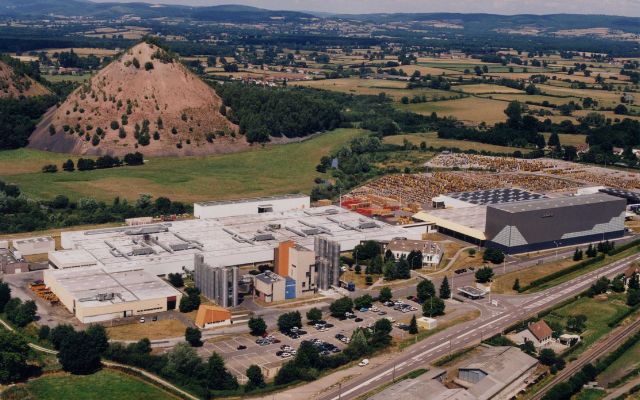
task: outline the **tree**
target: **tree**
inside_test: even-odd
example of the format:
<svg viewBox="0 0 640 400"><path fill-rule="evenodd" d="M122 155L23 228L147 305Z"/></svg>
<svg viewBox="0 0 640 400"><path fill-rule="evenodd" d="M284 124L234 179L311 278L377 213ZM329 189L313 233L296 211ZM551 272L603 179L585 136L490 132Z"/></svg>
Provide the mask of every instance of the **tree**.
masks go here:
<svg viewBox="0 0 640 400"><path fill-rule="evenodd" d="M416 296L420 302L424 302L428 298L436 295L435 287L431 281L426 279L417 284L417 292Z"/></svg>
<svg viewBox="0 0 640 400"><path fill-rule="evenodd" d="M314 307L307 311L306 316L307 320L311 322L311 323L315 323L318 321L322 320L322 311L318 308Z"/></svg>
<svg viewBox="0 0 640 400"><path fill-rule="evenodd" d="M378 298L379 301L384 303L390 301L392 298L392 292L390 288L385 286L380 290Z"/></svg>
<svg viewBox="0 0 640 400"><path fill-rule="evenodd" d="M445 308L445 304L443 300L435 296L424 302L422 306L424 316L432 317L437 316L444 315Z"/></svg>
<svg viewBox="0 0 640 400"><path fill-rule="evenodd" d="M278 328L282 333L288 332L294 327L300 328L302 325L301 319L301 315L299 311L293 311L280 315L277 322Z"/></svg>
<svg viewBox="0 0 640 400"><path fill-rule="evenodd" d="M417 320L415 314L412 317L412 318L409 325L409 331L407 331L411 334L417 334L418 332Z"/></svg>
<svg viewBox="0 0 640 400"><path fill-rule="evenodd" d="M626 302L628 306L633 307L637 307L640 303L640 290L636 289L632 289L630 288L627 293L627 298Z"/></svg>
<svg viewBox="0 0 640 400"><path fill-rule="evenodd" d="M393 328L390 320L386 318L378 319L374 324L372 336L370 340L370 344L375 347L384 347L391 343L391 336L390 334Z"/></svg>
<svg viewBox="0 0 640 400"><path fill-rule="evenodd" d="M70 159L69 159L61 165L63 170L68 172L72 172L75 170L75 166L73 161Z"/></svg>
<svg viewBox="0 0 640 400"><path fill-rule="evenodd" d="M482 283L486 283L492 280L493 276L494 276L494 272L492 268L488 266L484 266L476 271L475 276L477 282Z"/></svg>
<svg viewBox="0 0 640 400"><path fill-rule="evenodd" d="M250 391L255 389L260 388L265 386L265 381L260 367L254 364L249 367L246 371L246 375L248 379L248 381L246 385L246 389Z"/></svg>
<svg viewBox="0 0 640 400"><path fill-rule="evenodd" d="M92 342L90 337L84 332L74 332L62 342L58 356L59 361L65 371L75 374L81 375L90 374L96 371L100 368L100 355L97 349Z"/></svg>
<svg viewBox="0 0 640 400"><path fill-rule="evenodd" d="M412 269L421 269L423 265L423 255L421 251L416 251L412 250L408 255L407 257L407 261L411 268Z"/></svg>
<svg viewBox="0 0 640 400"><path fill-rule="evenodd" d="M38 330L38 339L42 341L48 339L51 331L50 327L47 325L42 325Z"/></svg>
<svg viewBox="0 0 640 400"><path fill-rule="evenodd" d="M193 347L201 347L203 343L202 343L201 339L202 335L200 330L196 328L191 327L187 327L185 331L185 340Z"/></svg>
<svg viewBox="0 0 640 400"><path fill-rule="evenodd" d="M549 147L554 147L552 148L558 147L561 145L559 135L555 132L553 132L550 136L547 143Z"/></svg>
<svg viewBox="0 0 640 400"><path fill-rule="evenodd" d="M334 301L330 306L330 312L333 317L340 318L344 318L346 313L352 311L353 307L353 301L348 297L342 297L342 298Z"/></svg>
<svg viewBox="0 0 640 400"><path fill-rule="evenodd" d="M263 318L259 317L251 317L248 322L248 326L250 330L250 333L255 336L262 336L267 330L267 326Z"/></svg>
<svg viewBox="0 0 640 400"><path fill-rule="evenodd" d="M150 71L150 70L154 69L154 66L152 62L148 61L147 61L144 66L144 67L146 71Z"/></svg>
<svg viewBox="0 0 640 400"><path fill-rule="evenodd" d="M6 304L8 303L11 298L11 289L8 284L0 280L0 313L4 312Z"/></svg>
<svg viewBox="0 0 640 400"><path fill-rule="evenodd" d="M34 301L30 300L23 303L20 299L16 298L12 298L5 307L5 311L8 319L12 322L19 327L23 327L36 320L37 307Z"/></svg>
<svg viewBox="0 0 640 400"><path fill-rule="evenodd" d="M442 281L439 291L439 297L442 299L447 299L451 297L451 292L448 280L446 276L445 276Z"/></svg>
<svg viewBox="0 0 640 400"><path fill-rule="evenodd" d="M521 291L520 290L520 279L516 278L516 279L517 280L513 281L513 285L512 289L517 292Z"/></svg>
<svg viewBox="0 0 640 400"><path fill-rule="evenodd" d="M356 245L352 253L354 260L359 261L366 260L370 260L380 253L380 247L377 241L370 240L363 243Z"/></svg>
<svg viewBox="0 0 640 400"><path fill-rule="evenodd" d="M373 298L368 294L366 294L356 298L353 301L355 309L370 308L373 302Z"/></svg>
<svg viewBox="0 0 640 400"><path fill-rule="evenodd" d="M28 360L29 348L26 341L20 336L6 330L0 330L0 383L7 384L21 380L27 377L29 369L27 362Z"/></svg>
<svg viewBox="0 0 640 400"><path fill-rule="evenodd" d="M49 338L51 342L56 350L60 350L63 343L66 339L72 336L75 331L71 325L64 324L60 324L53 328L51 331Z"/></svg>
<svg viewBox="0 0 640 400"><path fill-rule="evenodd" d="M535 346L532 341L528 340L525 339L524 343L519 346L521 350L527 354L531 355L535 355L536 351Z"/></svg>
<svg viewBox="0 0 640 400"><path fill-rule="evenodd" d="M105 328L101 325L95 324L91 324L85 331L90 341L98 352L101 355L105 353L109 346L109 339Z"/></svg>
<svg viewBox="0 0 640 400"><path fill-rule="evenodd" d="M619 276L614 279L613 279L611 287L612 290L617 293L621 293L625 291L624 279L623 276Z"/></svg>
<svg viewBox="0 0 640 400"><path fill-rule="evenodd" d="M583 332L586 328L586 323L587 319L586 315L579 314L577 315L571 315L567 320L566 327L567 331L573 332L575 333L579 333Z"/></svg>
<svg viewBox="0 0 640 400"><path fill-rule="evenodd" d="M583 253L581 249L577 248L576 249L573 256L573 261L579 261L583 259Z"/></svg>
<svg viewBox="0 0 640 400"><path fill-rule="evenodd" d="M545 348L540 351L538 358L539 360L542 365L550 366L556 364L557 358L556 353L551 349L549 348Z"/></svg>
<svg viewBox="0 0 640 400"><path fill-rule="evenodd" d="M494 264L499 264L503 262L505 257L504 253L501 250L493 248L487 248L484 253L483 256L483 260L486 262L490 262Z"/></svg>
<svg viewBox="0 0 640 400"><path fill-rule="evenodd" d="M172 286L179 288L184 286L184 281L182 275L179 273L169 273L168 275L168 279Z"/></svg>

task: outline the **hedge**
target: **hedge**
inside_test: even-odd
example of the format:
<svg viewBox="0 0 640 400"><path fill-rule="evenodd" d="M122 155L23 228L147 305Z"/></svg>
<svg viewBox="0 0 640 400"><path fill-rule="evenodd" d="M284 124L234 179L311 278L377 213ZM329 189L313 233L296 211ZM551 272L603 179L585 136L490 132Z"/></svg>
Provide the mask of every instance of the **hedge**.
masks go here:
<svg viewBox="0 0 640 400"><path fill-rule="evenodd" d="M608 255L611 256L622 252L626 250L640 245L640 239L639 239L632 241L621 246L617 247L616 247L612 250L608 252Z"/></svg>
<svg viewBox="0 0 640 400"><path fill-rule="evenodd" d="M520 289L518 293L521 293L542 285L564 276L580 270L587 267L604 260L605 256L601 254L595 257L581 262L575 265L542 277L531 282L526 286Z"/></svg>

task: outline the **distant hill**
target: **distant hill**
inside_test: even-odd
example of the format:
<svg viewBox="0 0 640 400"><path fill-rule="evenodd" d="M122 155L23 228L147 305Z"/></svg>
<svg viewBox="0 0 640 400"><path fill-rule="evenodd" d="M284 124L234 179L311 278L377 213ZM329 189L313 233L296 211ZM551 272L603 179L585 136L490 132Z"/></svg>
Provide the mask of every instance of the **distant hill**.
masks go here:
<svg viewBox="0 0 640 400"><path fill-rule="evenodd" d="M170 155L198 155L234 151L248 146L243 136L234 138L237 127L228 121L220 112L222 101L213 89L166 52L152 44L140 43L127 51L91 78L89 83L81 86L72 93L60 107L47 113L30 138L29 147L58 152L97 155L101 154L122 155L137 149L147 155L161 156Z"/></svg>
<svg viewBox="0 0 640 400"><path fill-rule="evenodd" d="M240 5L228 5L197 7L177 5L157 5L139 2L123 3L96 3L84 0L3 0L0 4L0 16L15 17L32 17L52 15L83 16L102 18L116 18L125 15L135 15L143 18L176 17L207 21L232 22L255 22L279 19L292 20L314 18L312 14L290 11L275 11Z"/></svg>
<svg viewBox="0 0 640 400"><path fill-rule="evenodd" d="M0 60L0 98L16 98L22 96L30 97L50 94L49 90L30 77L22 73L16 71L9 65L2 60Z"/></svg>
<svg viewBox="0 0 640 400"><path fill-rule="evenodd" d="M534 15L530 14L510 15L485 14L479 13L469 14L455 13L378 13L374 14L346 14L332 15L337 18L377 23L423 21L445 21L459 24L466 30L479 32L498 28L503 29L518 29L528 26L535 26L549 31L567 29L583 29L599 27L621 30L628 32L640 33L640 18L633 17L598 15L564 14Z"/></svg>

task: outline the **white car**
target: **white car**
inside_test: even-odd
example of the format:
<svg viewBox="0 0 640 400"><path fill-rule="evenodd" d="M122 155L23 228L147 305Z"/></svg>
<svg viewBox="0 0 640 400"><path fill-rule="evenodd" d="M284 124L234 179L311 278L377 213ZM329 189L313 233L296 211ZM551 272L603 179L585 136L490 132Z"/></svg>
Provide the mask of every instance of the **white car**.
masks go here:
<svg viewBox="0 0 640 400"><path fill-rule="evenodd" d="M369 360L368 359L364 359L358 364L360 367L364 367L368 365L369 364Z"/></svg>
<svg viewBox="0 0 640 400"><path fill-rule="evenodd" d="M139 322L141 323L145 323L145 317L140 317Z"/></svg>

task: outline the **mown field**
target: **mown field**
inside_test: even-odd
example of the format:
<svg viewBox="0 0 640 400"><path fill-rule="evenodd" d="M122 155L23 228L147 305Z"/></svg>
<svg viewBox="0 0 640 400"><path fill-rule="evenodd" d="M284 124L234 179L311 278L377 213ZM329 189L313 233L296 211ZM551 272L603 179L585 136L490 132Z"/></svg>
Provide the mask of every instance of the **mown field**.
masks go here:
<svg viewBox="0 0 640 400"><path fill-rule="evenodd" d="M25 398L36 400L169 400L176 399L176 397L143 381L122 373L109 370L103 370L91 375L86 376L66 375L51 375L29 381L26 385L26 390L30 396Z"/></svg>
<svg viewBox="0 0 640 400"><path fill-rule="evenodd" d="M503 101L474 97L460 99L404 105L397 106L401 109L429 116L432 112L436 112L438 116L452 116L464 122L474 124L482 122L489 124L493 124L504 121L506 118L504 111L509 104Z"/></svg>
<svg viewBox="0 0 640 400"><path fill-rule="evenodd" d="M293 82L292 85L296 85L340 92L342 93L362 95L376 95L383 93L397 101L406 96L410 98L414 96L425 96L429 99L433 99L450 98L457 95L457 93L441 90L424 88L414 89L407 89L407 82L399 81L376 79L344 78L346 79L328 79L309 81Z"/></svg>
<svg viewBox="0 0 640 400"><path fill-rule="evenodd" d="M48 199L62 193L73 199L88 197L109 201L118 196L132 200L144 193L157 197L166 196L174 200L192 202L213 199L225 199L271 195L295 192L308 193L314 184L314 178L320 175L314 170L320 158L365 131L353 129L339 129L299 143L280 145L257 146L249 151L229 154L199 157L173 157L148 159L144 166L119 168L67 173L62 171L54 174L47 174L40 172L42 165L55 162L58 166L70 156L23 149L0 152L0 175L4 181L17 184L25 194L33 198Z"/></svg>
<svg viewBox="0 0 640 400"><path fill-rule="evenodd" d="M521 151L525 154L531 150L519 148L494 145L468 141L452 139L442 139L438 137L436 132L425 133L389 136L383 140L387 143L402 145L406 139L413 144L418 145L422 142L426 142L427 146L432 146L435 148L445 147L446 148L458 148L462 150L469 150L484 151L500 153L512 153L515 151Z"/></svg>

